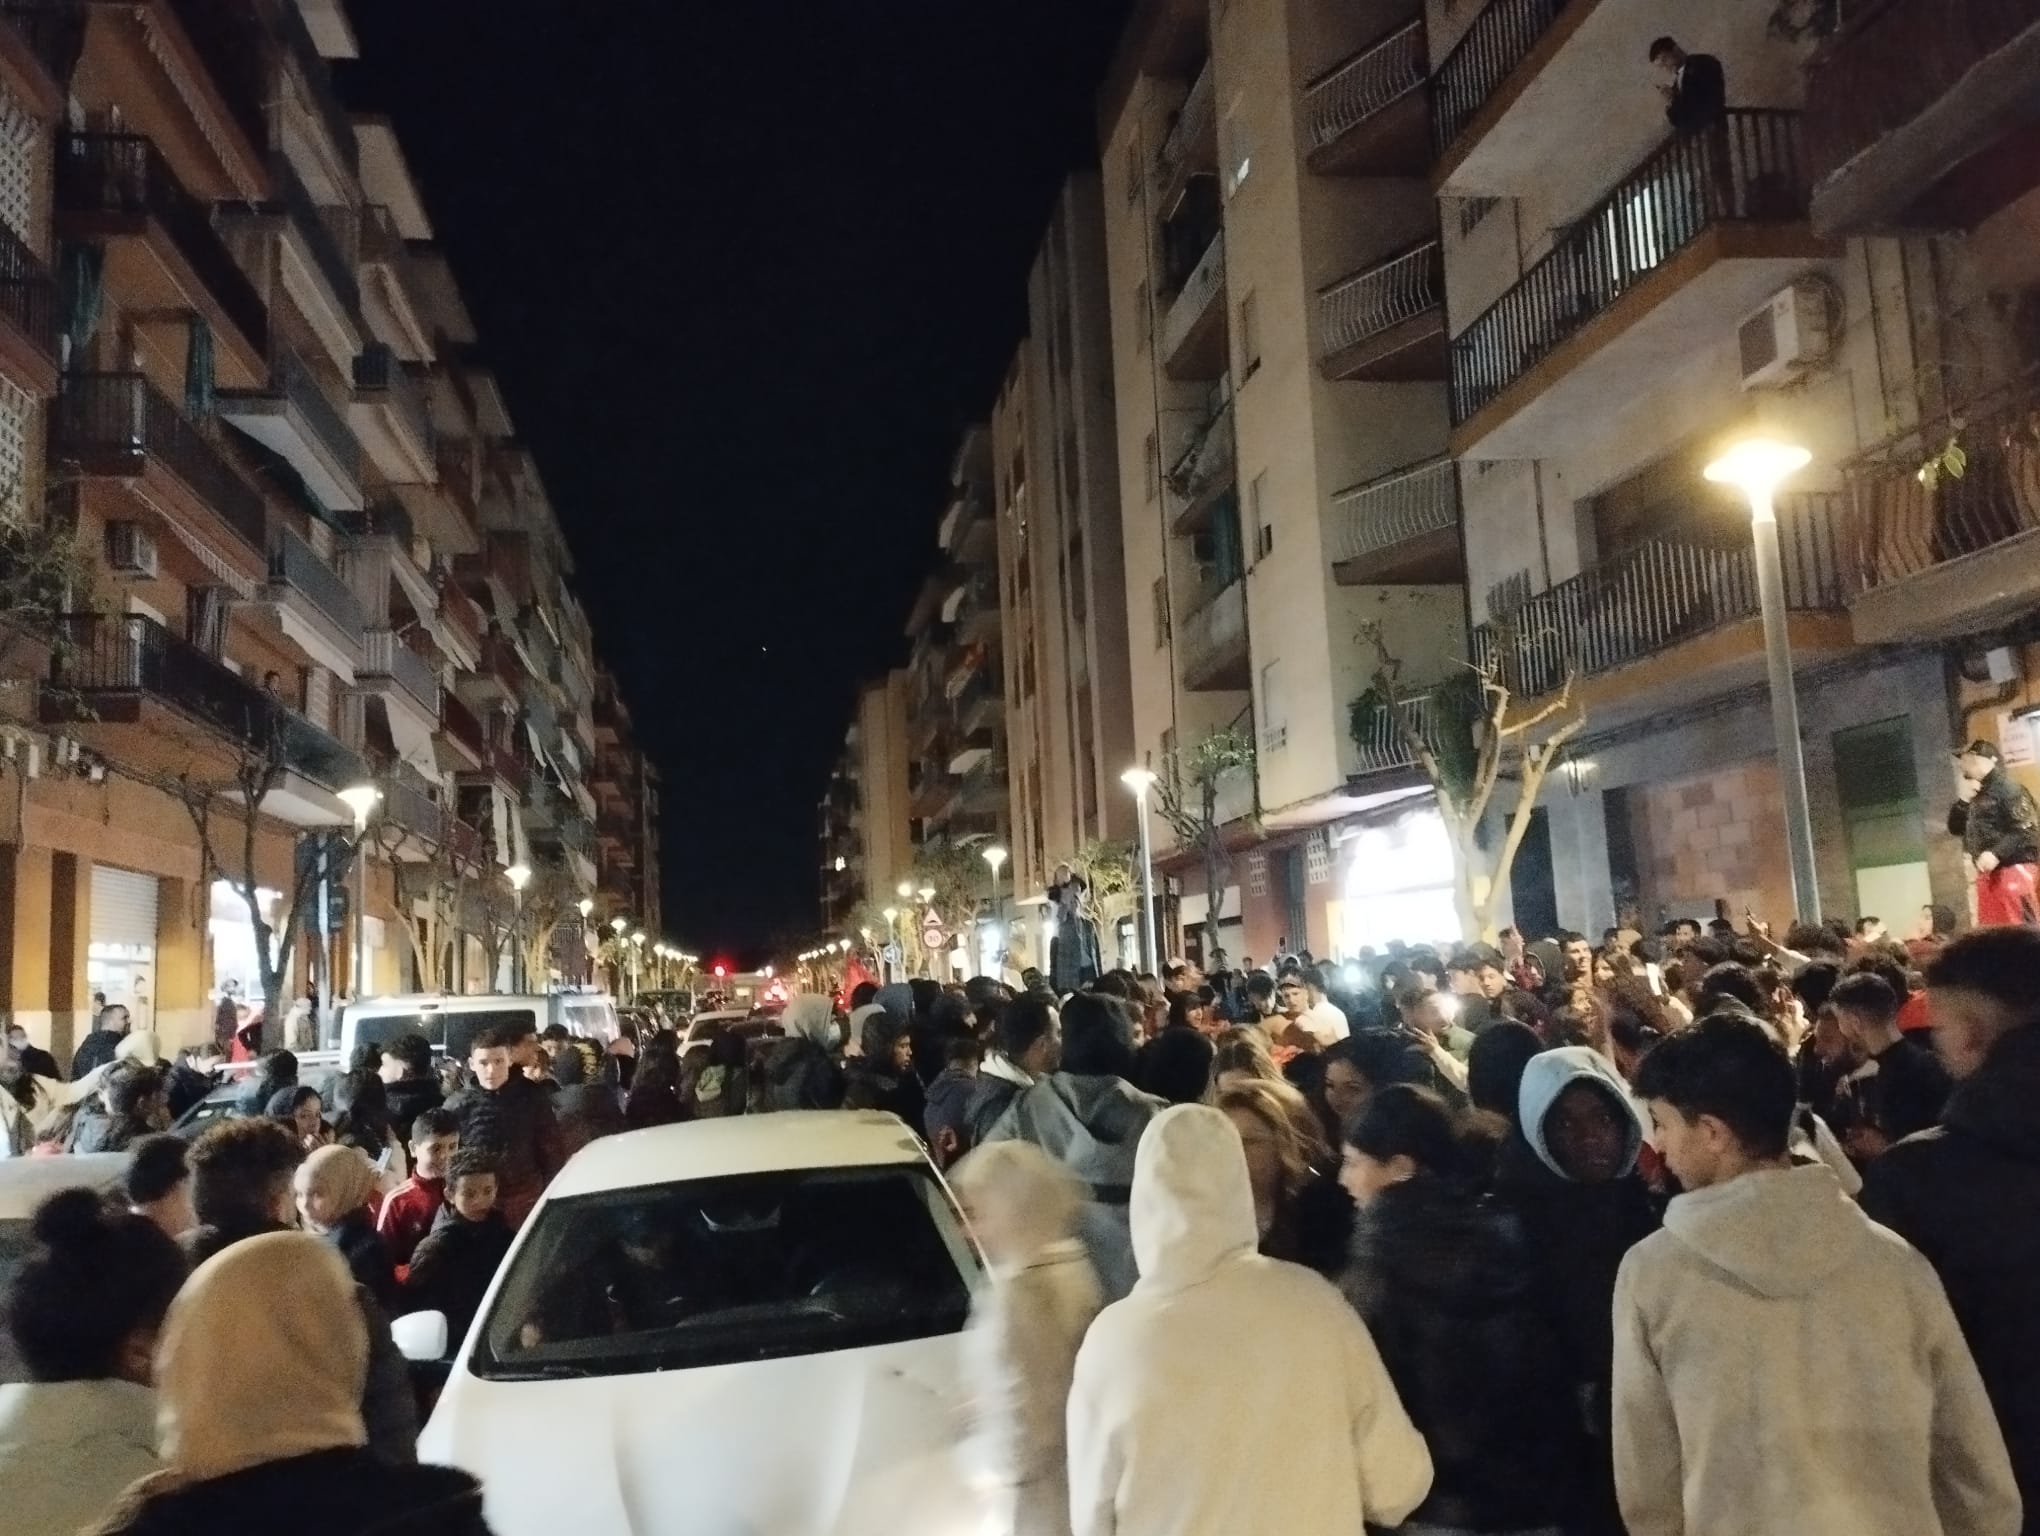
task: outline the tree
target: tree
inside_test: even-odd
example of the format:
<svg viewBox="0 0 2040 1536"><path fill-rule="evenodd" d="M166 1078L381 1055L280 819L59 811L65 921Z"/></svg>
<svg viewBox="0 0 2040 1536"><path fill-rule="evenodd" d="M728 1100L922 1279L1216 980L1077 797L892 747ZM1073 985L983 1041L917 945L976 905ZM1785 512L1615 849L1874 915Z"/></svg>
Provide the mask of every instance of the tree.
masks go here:
<svg viewBox="0 0 2040 1536"><path fill-rule="evenodd" d="M1079 909L1102 933L1133 908L1136 899L1138 878L1135 868L1135 850L1132 844L1094 839L1085 844L1070 862L1072 870L1085 876L1086 889Z"/></svg>
<svg viewBox="0 0 2040 1536"><path fill-rule="evenodd" d="M1172 830L1180 846L1197 851L1202 861L1207 899L1206 929L1214 945L1225 902L1225 892L1233 863L1217 806L1227 776L1254 767L1255 751L1250 734L1241 728L1230 726L1210 730L1188 749L1172 752L1165 761L1153 791L1158 810Z"/></svg>
<svg viewBox="0 0 2040 1536"><path fill-rule="evenodd" d="M1369 624L1361 632L1378 658L1370 688L1353 702L1350 727L1358 745L1376 744L1383 730L1390 733L1434 787L1438 809L1455 849L1455 894L1463 937L1495 940L1494 904L1528 828L1543 784L1567 742L1585 726L1586 716L1572 701L1577 668L1568 668L1561 690L1546 702L1520 711L1502 670L1507 643L1494 645L1462 675L1424 693L1410 693L1401 682L1401 662L1390 653L1380 625ZM1480 830L1502 778L1514 776L1520 789L1500 845L1491 856L1481 847Z"/></svg>
<svg viewBox="0 0 2040 1536"><path fill-rule="evenodd" d="M395 914L409 940L422 988L452 991L457 973L454 957L454 941L464 932L462 907L468 887L478 877L483 860L480 837L456 819L450 806L443 810L440 835L430 840L380 822L378 839L391 857L406 840L418 842L425 850L424 859L399 862L396 886L399 911ZM421 902L427 909L421 918L415 910Z"/></svg>

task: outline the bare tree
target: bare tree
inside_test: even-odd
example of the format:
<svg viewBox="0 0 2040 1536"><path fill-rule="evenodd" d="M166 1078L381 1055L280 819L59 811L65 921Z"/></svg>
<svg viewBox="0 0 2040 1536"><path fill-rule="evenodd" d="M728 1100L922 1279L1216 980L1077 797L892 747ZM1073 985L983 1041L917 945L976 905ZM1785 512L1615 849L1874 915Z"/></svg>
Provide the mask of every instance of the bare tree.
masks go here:
<svg viewBox="0 0 2040 1536"><path fill-rule="evenodd" d="M429 839L382 822L379 840L391 859L407 842L422 846L424 857L396 863L397 918L409 939L421 987L450 991L455 983L454 944L462 934L462 906L468 886L477 878L482 864L481 841L458 821L449 807L444 809L439 836ZM421 918L416 909L422 903L426 909Z"/></svg>
<svg viewBox="0 0 2040 1536"><path fill-rule="evenodd" d="M1215 946L1233 860L1224 838L1225 820L1219 815L1219 801L1227 776L1252 768L1256 757L1251 735L1239 727L1214 728L1186 750L1178 749L1165 760L1153 791L1157 808L1182 847L1195 850L1202 861L1207 899L1206 928Z"/></svg>
<svg viewBox="0 0 2040 1536"><path fill-rule="evenodd" d="M1401 661L1390 653L1380 625L1369 624L1360 633L1377 655L1371 687L1353 706L1353 734L1365 744L1375 720L1382 721L1434 787L1439 811L1455 849L1456 903L1464 937L1495 939L1494 905L1528 829L1544 782L1567 742L1586 724L1585 712L1574 703L1575 670L1569 668L1559 693L1544 702L1520 711L1502 672L1506 645L1493 646L1483 659L1468 664L1471 686L1445 685L1424 694L1410 692L1401 682ZM1515 777L1519 791L1500 846L1490 854L1481 847L1479 831L1503 778Z"/></svg>

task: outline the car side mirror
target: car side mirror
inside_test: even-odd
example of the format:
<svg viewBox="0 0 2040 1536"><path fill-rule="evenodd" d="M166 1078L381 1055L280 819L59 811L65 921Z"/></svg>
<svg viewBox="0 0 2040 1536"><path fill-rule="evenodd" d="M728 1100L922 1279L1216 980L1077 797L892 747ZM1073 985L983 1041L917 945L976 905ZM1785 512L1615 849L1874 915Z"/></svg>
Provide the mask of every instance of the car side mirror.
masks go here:
<svg viewBox="0 0 2040 1536"><path fill-rule="evenodd" d="M394 1319L391 1325L393 1339L400 1353L406 1360L414 1362L432 1362L442 1360L448 1352L448 1318L441 1311L424 1311L407 1314Z"/></svg>

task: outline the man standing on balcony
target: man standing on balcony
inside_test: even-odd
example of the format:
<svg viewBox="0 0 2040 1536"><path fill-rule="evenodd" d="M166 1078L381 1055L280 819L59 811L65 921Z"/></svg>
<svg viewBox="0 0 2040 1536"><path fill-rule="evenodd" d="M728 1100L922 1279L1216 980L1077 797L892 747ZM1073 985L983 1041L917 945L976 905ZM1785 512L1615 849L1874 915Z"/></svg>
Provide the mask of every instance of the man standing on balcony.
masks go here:
<svg viewBox="0 0 2040 1536"><path fill-rule="evenodd" d="M2036 885L2040 885L2040 812L2031 793L2004 771L1996 745L1979 738L1961 753L1957 797L1948 814L1948 832L1961 840L1975 871L1976 919L1980 926L2040 923L2040 906L2036 906Z"/></svg>
<svg viewBox="0 0 2040 1536"><path fill-rule="evenodd" d="M1694 137L1722 125L1726 117L1725 73L1719 58L1708 54L1687 54L1671 36L1660 36L1650 44L1649 61L1664 77L1658 89L1666 101L1666 119L1681 137Z"/></svg>

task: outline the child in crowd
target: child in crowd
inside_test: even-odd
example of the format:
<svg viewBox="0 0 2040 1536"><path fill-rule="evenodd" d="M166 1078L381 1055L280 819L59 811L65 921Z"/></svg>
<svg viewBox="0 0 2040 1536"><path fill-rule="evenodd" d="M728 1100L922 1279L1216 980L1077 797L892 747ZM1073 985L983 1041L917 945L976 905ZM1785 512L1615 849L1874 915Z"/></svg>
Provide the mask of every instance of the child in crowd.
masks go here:
<svg viewBox="0 0 2040 1536"><path fill-rule="evenodd" d="M456 1347L469 1330L483 1298L512 1241L511 1229L496 1208L500 1180L494 1163L485 1154L473 1149L455 1153L446 1170L445 1202L426 1237L416 1246L404 1284L406 1310L439 1310L447 1316L449 1348Z"/></svg>
<svg viewBox="0 0 2040 1536"><path fill-rule="evenodd" d="M446 1175L459 1147L459 1117L442 1107L424 1110L412 1121L409 1146L414 1166L413 1175L385 1199L378 1220L378 1232L392 1264L400 1268L411 1263L415 1251L431 1230L446 1200Z"/></svg>

